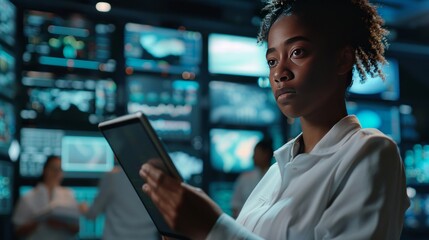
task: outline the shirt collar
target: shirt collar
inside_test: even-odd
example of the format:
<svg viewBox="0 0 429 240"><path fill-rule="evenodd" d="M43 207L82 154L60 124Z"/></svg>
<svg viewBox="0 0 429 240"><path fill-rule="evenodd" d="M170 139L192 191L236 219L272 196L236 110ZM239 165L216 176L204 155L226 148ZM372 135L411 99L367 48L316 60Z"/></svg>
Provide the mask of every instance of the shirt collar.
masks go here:
<svg viewBox="0 0 429 240"><path fill-rule="evenodd" d="M317 143L313 149L309 154L312 155L323 155L331 153L337 151L339 147L343 145L349 138L353 134L361 128L361 126L356 116L352 115L348 115L336 123L321 140ZM297 155L300 145L300 139L303 137L301 132L297 137L293 139L278 149L274 152L274 156L279 165L281 166L289 162Z"/></svg>

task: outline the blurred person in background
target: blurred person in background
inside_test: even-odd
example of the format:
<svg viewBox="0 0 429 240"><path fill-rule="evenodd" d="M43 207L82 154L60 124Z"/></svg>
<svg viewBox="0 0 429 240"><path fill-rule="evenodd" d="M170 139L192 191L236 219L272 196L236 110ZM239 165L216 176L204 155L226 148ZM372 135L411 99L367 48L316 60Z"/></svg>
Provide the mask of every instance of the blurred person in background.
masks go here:
<svg viewBox="0 0 429 240"><path fill-rule="evenodd" d="M271 165L272 162L273 152L272 142L266 139L260 141L255 145L254 149L253 160L255 168L251 171L245 172L239 175L235 183L234 190L231 202L232 214L233 217L236 218L241 210L245 202L255 187L265 174Z"/></svg>
<svg viewBox="0 0 429 240"><path fill-rule="evenodd" d="M123 170L118 164L110 172L105 174L100 181L99 186L99 192L91 206L84 203L79 206L81 213L86 217L90 219L94 219L101 213L105 213L105 223L103 235L103 240L116 240L120 239L129 240L139 239L150 240L158 240L160 237L155 226Z"/></svg>
<svg viewBox="0 0 429 240"><path fill-rule="evenodd" d="M61 166L61 158L58 156L48 156L46 161L43 167L43 171L39 181L35 187L22 197L19 200L12 217L12 221L15 226L15 233L20 239L33 240L59 240L76 239L76 235L79 230L79 226L78 222L79 212L78 205L73 193L70 189L60 186L63 179L63 172Z"/></svg>

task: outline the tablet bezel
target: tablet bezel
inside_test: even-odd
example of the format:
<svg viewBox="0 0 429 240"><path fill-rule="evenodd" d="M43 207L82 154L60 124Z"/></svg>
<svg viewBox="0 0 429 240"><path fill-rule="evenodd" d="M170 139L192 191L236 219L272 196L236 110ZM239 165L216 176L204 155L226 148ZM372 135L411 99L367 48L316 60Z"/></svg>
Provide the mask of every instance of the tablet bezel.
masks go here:
<svg viewBox="0 0 429 240"><path fill-rule="evenodd" d="M110 145L111 143L103 131L109 130L114 128L123 127L132 124L139 123L139 124L147 135L159 155L162 162L167 170L167 174L174 178L184 181L174 164L167 152L163 144L157 135L155 131L149 121L147 117L141 112L137 112L135 113L126 115L110 120L99 123L98 127L107 141L117 159L119 163L123 169L136 192L140 200L147 210L159 232L163 235L180 239L188 239L188 238L170 229L167 232L160 229L158 225L163 225L159 224L155 221L156 217L164 217L160 216L153 217L154 215L158 215L158 213L150 212L148 207L145 206L145 203L141 197L140 198L139 190L145 194L141 189L142 186L137 186L131 181L126 168L119 156L115 153L114 148ZM135 171L139 171L136 168Z"/></svg>

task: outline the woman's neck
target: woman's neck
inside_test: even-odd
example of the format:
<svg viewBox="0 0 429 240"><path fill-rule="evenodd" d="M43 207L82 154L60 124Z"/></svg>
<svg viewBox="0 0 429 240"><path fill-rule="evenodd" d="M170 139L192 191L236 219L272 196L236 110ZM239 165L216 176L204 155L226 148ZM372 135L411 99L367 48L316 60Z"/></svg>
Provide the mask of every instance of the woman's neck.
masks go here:
<svg viewBox="0 0 429 240"><path fill-rule="evenodd" d="M304 145L302 149L304 153L309 153L315 146L329 131L334 125L347 115L346 107L344 102L344 106L333 106L332 109L336 109L336 112L323 112L325 113L319 112L316 116L312 117L310 116L306 116L300 117L300 123L301 121L303 143Z"/></svg>

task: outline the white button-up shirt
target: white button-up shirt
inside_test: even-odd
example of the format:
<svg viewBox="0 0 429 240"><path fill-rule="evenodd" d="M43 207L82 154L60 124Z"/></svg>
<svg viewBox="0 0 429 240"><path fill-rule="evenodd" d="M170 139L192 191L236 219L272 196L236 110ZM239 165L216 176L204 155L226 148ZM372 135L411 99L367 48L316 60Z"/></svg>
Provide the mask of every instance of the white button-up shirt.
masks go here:
<svg viewBox="0 0 429 240"><path fill-rule="evenodd" d="M303 240L308 239L399 239L402 229L404 214L410 203L406 194L406 185L403 165L396 144L376 129L362 129L355 116L348 116L339 121L317 144L310 153L298 154L300 135L273 153L277 163L271 167L249 197L236 222L226 214L222 214L209 234L208 239L293 239Z"/></svg>

